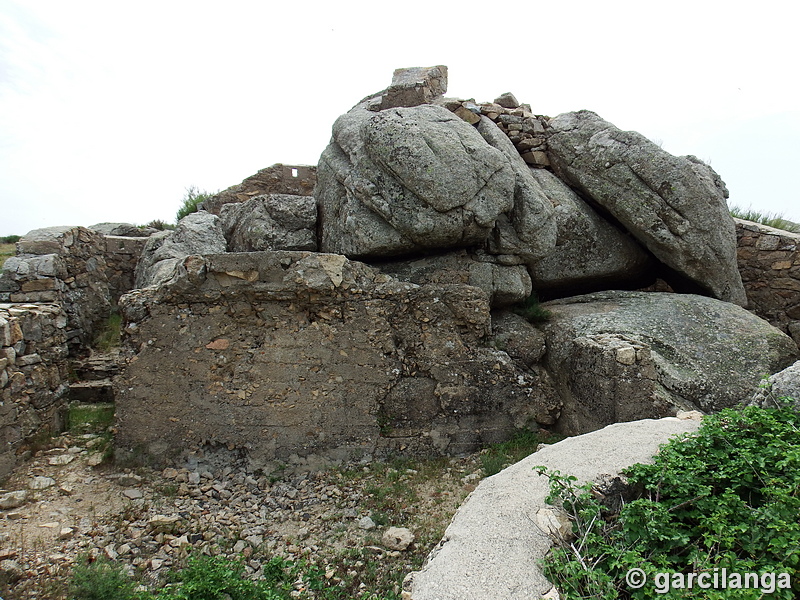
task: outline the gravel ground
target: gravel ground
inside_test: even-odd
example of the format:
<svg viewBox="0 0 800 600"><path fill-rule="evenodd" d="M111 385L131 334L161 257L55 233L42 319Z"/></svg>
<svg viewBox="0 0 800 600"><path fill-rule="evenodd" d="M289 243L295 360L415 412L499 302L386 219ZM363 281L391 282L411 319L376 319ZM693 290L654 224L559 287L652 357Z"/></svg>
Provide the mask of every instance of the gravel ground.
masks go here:
<svg viewBox="0 0 800 600"><path fill-rule="evenodd" d="M104 557L124 565L131 575L150 587L163 584L165 572L183 565L190 552L243 558L249 577L258 578L264 563L274 556L308 560L324 568L331 583L350 590L351 597L368 597L377 590L398 596L403 575L421 565L426 555L438 542L457 507L482 477L479 455L460 458L351 465L329 470L276 477L248 471L245 462L232 459L201 462L188 468L154 471L144 468L122 470L114 465L99 464L105 442L100 436L90 434L57 437L50 449L42 450L5 480L0 503L7 506L0 514L0 568L0 595L5 599L65 600L66 581L76 561ZM382 538L389 526L408 528L415 537L414 543L400 551ZM302 582L298 582L296 596L305 597Z"/></svg>

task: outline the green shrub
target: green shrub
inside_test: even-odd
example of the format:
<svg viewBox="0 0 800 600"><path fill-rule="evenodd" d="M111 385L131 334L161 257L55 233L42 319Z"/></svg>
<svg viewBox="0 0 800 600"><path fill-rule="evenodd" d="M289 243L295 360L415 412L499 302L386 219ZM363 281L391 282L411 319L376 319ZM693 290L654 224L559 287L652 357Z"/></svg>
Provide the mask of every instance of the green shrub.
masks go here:
<svg viewBox="0 0 800 600"><path fill-rule="evenodd" d="M512 307L513 312L521 316L531 323L539 323L544 322L550 319L551 313L546 309L541 306L535 291L524 301L517 304Z"/></svg>
<svg viewBox="0 0 800 600"><path fill-rule="evenodd" d="M183 218L192 213L197 212L198 208L198 205L215 194L200 190L195 186L189 186L186 190L181 206L176 214L176 221L179 221Z"/></svg>
<svg viewBox="0 0 800 600"><path fill-rule="evenodd" d="M91 563L87 563L86 557L81 557L78 565L74 568L69 586L69 600L133 600L139 598L135 591L135 583L124 571L122 566L112 563L102 557Z"/></svg>
<svg viewBox="0 0 800 600"><path fill-rule="evenodd" d="M655 573L735 572L740 573L789 573L794 580L792 589L776 589L770 598L794 599L800 587L797 576L800 565L800 434L800 415L789 406L771 409L748 407L740 411L729 409L705 418L699 432L668 442L650 465L635 465L626 470L633 496L620 510L610 510L592 494L590 485L575 486L575 478L548 472L543 466L536 469L551 478L551 501L561 505L572 518L576 541L554 548L545 563L545 573L568 598L637 599L653 598ZM762 598L760 588L702 590L703 599ZM643 569L649 584L640 589L629 589L624 577L631 568ZM698 598L698 589L672 589L667 598Z"/></svg>
<svg viewBox="0 0 800 600"><path fill-rule="evenodd" d="M16 235L10 235L6 236L0 237L0 244L14 244L20 240L22 236Z"/></svg>
<svg viewBox="0 0 800 600"><path fill-rule="evenodd" d="M733 217L749 221L760 223L774 228L796 233L800 233L800 224L785 219L782 214L769 212L763 213L749 207L745 209L732 204L728 209Z"/></svg>

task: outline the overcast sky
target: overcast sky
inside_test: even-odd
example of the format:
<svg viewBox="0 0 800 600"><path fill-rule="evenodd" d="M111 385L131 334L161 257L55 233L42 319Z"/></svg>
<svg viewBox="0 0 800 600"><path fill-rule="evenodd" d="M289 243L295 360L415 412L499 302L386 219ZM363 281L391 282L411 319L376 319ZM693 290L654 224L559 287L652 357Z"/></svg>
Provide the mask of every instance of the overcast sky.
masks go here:
<svg viewBox="0 0 800 600"><path fill-rule="evenodd" d="M449 96L488 101L509 90L539 114L550 115L587 108L622 128L639 131L673 154L693 154L710 163L728 185L732 203L777 213L800 222L800 201L796 181L800 163L800 81L798 76L800 4L795 0L740 3L721 1L620 2L612 0L489 3L369 2L177 1L0 0L0 236L52 225L89 225L104 221L147 222L155 218L171 222L188 185L215 192L275 163L315 164L328 141L333 120L365 96L389 85L395 67L446 64L449 68Z"/></svg>

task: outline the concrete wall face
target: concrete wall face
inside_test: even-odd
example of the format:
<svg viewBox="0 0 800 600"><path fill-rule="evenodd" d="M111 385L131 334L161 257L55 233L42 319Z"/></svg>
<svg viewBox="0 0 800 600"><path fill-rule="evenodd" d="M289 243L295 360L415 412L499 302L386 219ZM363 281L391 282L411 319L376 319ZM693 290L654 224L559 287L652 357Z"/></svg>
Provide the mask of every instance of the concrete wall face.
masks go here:
<svg viewBox="0 0 800 600"><path fill-rule="evenodd" d="M0 400L0 477L5 476L21 460L25 440L39 433L58 431L61 424L68 387L66 383L68 374L66 333L67 317L59 305L0 304Z"/></svg>
<svg viewBox="0 0 800 600"><path fill-rule="evenodd" d="M800 234L795 234L747 221L736 219L738 245L737 256L739 268L747 294L750 310L783 331L790 334L796 342L800 345Z"/></svg>
<svg viewBox="0 0 800 600"><path fill-rule="evenodd" d="M118 423L117 446L120 451L139 450L167 464L209 442L247 450L250 458L260 463L323 456L333 460L375 455L395 451L430 454L463 452L505 438L517 428L552 418L548 382L538 372L510 361L507 354L480 345L491 324L487 294L468 286L419 286L401 282L341 256L298 252L259 252L186 258L183 275L160 289L136 290L121 300L131 361L115 383Z"/></svg>

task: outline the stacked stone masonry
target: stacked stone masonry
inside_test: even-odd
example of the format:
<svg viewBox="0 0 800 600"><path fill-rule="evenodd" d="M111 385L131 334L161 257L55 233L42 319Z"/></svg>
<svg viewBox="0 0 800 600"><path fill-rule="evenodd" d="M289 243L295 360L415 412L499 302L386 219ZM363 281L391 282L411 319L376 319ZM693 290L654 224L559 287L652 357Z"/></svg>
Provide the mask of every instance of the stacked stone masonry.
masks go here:
<svg viewBox="0 0 800 600"><path fill-rule="evenodd" d="M17 255L6 260L0 275L0 302L25 303L59 303L68 315L67 340L74 355L89 346L98 327L107 319L112 307L112 296L108 276L109 270L106 258L107 245L103 235L82 227L54 227L31 231L17 243Z"/></svg>
<svg viewBox="0 0 800 600"><path fill-rule="evenodd" d="M445 99L441 100L445 107L468 123L475 125L480 121L480 115L485 115L497 125L500 130L507 135L527 164L539 168L549 167L550 163L547 154L547 143L543 121L548 117L533 114L531 107L527 104L519 104L511 94L505 94L493 102L489 103L476 103L471 100L463 100Z"/></svg>
<svg viewBox="0 0 800 600"><path fill-rule="evenodd" d="M780 230L752 222L736 219L738 246L737 255L739 268L747 294L750 310L783 331L790 334L796 342L800 345L800 234Z"/></svg>
<svg viewBox="0 0 800 600"><path fill-rule="evenodd" d="M24 443L39 434L59 430L68 388L67 383L68 373L66 333L67 316L58 304L0 304L0 477L5 476L21 460Z"/></svg>
<svg viewBox="0 0 800 600"><path fill-rule="evenodd" d="M255 174L245 179L240 183L214 195L204 202L200 208L219 216L224 205L231 203L242 203L254 197L266 194L285 194L297 196L312 196L316 182L316 166L302 165L286 165L279 163L261 170Z"/></svg>
<svg viewBox="0 0 800 600"><path fill-rule="evenodd" d="M106 273L108 281L109 292L113 303L116 304L121 296L134 288L134 275L136 266L149 237L127 237L107 235L105 239L105 251L104 256L107 266Z"/></svg>

